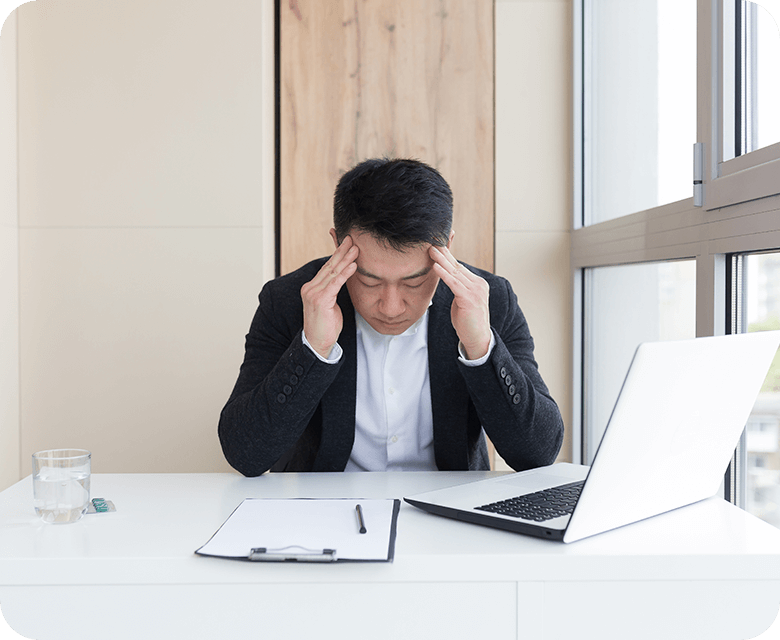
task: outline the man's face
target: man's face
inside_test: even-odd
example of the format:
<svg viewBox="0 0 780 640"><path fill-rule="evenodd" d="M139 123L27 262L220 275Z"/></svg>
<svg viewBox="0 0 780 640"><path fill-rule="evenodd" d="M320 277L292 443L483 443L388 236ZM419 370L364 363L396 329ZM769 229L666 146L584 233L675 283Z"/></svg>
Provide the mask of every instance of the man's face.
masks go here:
<svg viewBox="0 0 780 640"><path fill-rule="evenodd" d="M432 268L433 262L428 253L429 244L408 248L401 252L379 242L370 234L358 232L349 234L359 250L356 273L347 280L346 285L355 309L378 333L388 335L399 335L422 317L429 305L439 281ZM335 243L335 231L332 235Z"/></svg>

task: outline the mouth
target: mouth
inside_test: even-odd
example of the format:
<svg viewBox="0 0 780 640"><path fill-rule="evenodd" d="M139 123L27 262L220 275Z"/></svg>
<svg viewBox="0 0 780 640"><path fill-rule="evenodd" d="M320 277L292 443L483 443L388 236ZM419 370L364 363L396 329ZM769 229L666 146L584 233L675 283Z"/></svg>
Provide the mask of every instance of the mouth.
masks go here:
<svg viewBox="0 0 780 640"><path fill-rule="evenodd" d="M407 321L387 321L379 319L375 320L382 326L393 331L397 331L407 326Z"/></svg>
<svg viewBox="0 0 780 640"><path fill-rule="evenodd" d="M377 321L387 326L399 326L403 324L405 324L406 320L396 321L390 321L384 320L380 318L377 318Z"/></svg>

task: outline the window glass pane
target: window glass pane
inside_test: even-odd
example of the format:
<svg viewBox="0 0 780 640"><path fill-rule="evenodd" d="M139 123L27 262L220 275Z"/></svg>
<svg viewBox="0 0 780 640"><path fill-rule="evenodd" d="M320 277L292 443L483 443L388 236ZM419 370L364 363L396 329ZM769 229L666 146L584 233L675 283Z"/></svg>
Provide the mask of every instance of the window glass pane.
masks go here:
<svg viewBox="0 0 780 640"><path fill-rule="evenodd" d="M759 5L756 5L756 105L753 126L755 138L755 148L765 147L780 141L780 81L780 32L771 13Z"/></svg>
<svg viewBox="0 0 780 640"><path fill-rule="evenodd" d="M586 269L585 363L584 412L584 464L591 464L636 348L642 342L695 338L695 260L679 261Z"/></svg>
<svg viewBox="0 0 780 640"><path fill-rule="evenodd" d="M696 140L696 0L592 0L584 17L584 53L585 65L584 88L584 224L592 224L691 197L693 144Z"/></svg>
<svg viewBox="0 0 780 640"><path fill-rule="evenodd" d="M780 351L775 358L747 423L745 444L747 453L746 508L749 512L780 528ZM743 281L742 285L747 328L748 332L780 329L780 252L745 256L743 263Z"/></svg>

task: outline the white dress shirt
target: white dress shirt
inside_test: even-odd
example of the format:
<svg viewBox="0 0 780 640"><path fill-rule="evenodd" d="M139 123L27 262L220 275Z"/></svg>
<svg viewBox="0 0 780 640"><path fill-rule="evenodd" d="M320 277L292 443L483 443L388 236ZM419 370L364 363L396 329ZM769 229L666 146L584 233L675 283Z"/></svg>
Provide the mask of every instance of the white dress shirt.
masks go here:
<svg viewBox="0 0 780 640"><path fill-rule="evenodd" d="M345 471L387 471L406 470L411 471L436 470L433 441L433 427L427 342L429 313L426 309L425 314L402 334L396 336L377 333L355 310L357 358L355 435L352 452ZM458 347L460 360L470 366L477 366L487 361L496 341L492 335L488 354L477 360L466 360L461 343ZM311 349L321 361L332 364L339 362L343 352L337 342L328 357L324 358ZM303 343L311 347L303 333Z"/></svg>
<svg viewBox="0 0 780 640"><path fill-rule="evenodd" d="M399 336L379 334L356 312L357 344L357 372L355 440L346 471L436 470L433 445L433 424L428 367L427 336L428 315L427 310L420 319Z"/></svg>

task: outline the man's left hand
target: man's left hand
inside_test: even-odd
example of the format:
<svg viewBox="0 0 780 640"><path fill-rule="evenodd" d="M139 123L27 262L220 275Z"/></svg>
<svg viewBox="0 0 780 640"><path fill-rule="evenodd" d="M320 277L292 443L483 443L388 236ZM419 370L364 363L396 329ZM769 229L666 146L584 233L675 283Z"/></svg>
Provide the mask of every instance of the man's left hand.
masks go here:
<svg viewBox="0 0 780 640"><path fill-rule="evenodd" d="M456 260L447 247L436 247L432 246L428 252L434 263L433 270L452 291L454 298L451 310L451 321L470 361L476 360L487 354L491 339L490 318L488 302L489 296L489 286L486 281L470 271Z"/></svg>

